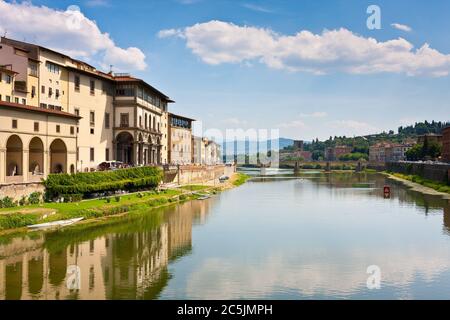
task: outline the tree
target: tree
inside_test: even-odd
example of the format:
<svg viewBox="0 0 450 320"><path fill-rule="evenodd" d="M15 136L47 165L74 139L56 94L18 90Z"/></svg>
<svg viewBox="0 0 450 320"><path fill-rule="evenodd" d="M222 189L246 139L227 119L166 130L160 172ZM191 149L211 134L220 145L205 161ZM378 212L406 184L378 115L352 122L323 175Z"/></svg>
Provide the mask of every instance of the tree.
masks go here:
<svg viewBox="0 0 450 320"><path fill-rule="evenodd" d="M423 157L423 145L421 144L416 144L410 149L405 154L408 161L418 161L422 159Z"/></svg>

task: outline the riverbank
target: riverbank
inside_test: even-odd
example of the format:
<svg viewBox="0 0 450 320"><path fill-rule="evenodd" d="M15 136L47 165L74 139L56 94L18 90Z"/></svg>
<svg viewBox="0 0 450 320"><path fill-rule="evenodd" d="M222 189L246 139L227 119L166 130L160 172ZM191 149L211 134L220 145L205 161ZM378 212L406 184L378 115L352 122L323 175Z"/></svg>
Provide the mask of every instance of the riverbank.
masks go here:
<svg viewBox="0 0 450 320"><path fill-rule="evenodd" d="M445 199L450 199L450 192L444 191L439 190L447 190L448 187L450 191L450 187L446 185L423 179L419 179L414 176L409 176L398 173L379 172L386 176L390 179L395 181L401 183L410 189L414 191L429 195L440 196Z"/></svg>
<svg viewBox="0 0 450 320"><path fill-rule="evenodd" d="M81 224L91 223L113 217L122 216L130 213L155 209L182 202L191 200L195 200L205 195L212 195L241 185L242 180L247 178L242 173L236 173L223 183L209 182L204 185L183 185L173 188L160 191L148 191L103 198L71 203L48 203L37 205L31 205L7 209L0 209L0 236L10 233L25 232L28 225L78 218L85 218Z"/></svg>

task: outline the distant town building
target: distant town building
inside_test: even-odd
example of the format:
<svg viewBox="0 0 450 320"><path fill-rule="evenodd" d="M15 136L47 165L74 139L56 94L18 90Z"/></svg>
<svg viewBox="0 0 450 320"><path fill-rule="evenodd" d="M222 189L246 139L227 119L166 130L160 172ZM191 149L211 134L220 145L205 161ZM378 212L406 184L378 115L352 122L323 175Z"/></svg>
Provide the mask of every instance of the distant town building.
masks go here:
<svg viewBox="0 0 450 320"><path fill-rule="evenodd" d="M170 164L180 165L191 164L192 162L192 122L196 120L170 113L169 114L168 118L169 122L168 139L169 151L168 155Z"/></svg>
<svg viewBox="0 0 450 320"><path fill-rule="evenodd" d="M309 151L294 151L290 152L286 152L280 153L280 160L283 161L294 161L299 160L301 159L303 161L312 161L312 153Z"/></svg>
<svg viewBox="0 0 450 320"><path fill-rule="evenodd" d="M304 141L302 140L294 140L294 144L293 145L294 149L298 150L303 151L304 147Z"/></svg>
<svg viewBox="0 0 450 320"><path fill-rule="evenodd" d="M426 142L430 144L431 143L436 143L441 144L442 142L443 136L444 135L431 133L429 134L422 135L418 137L418 144L423 144Z"/></svg>
<svg viewBox="0 0 450 320"><path fill-rule="evenodd" d="M381 142L374 145L370 147L369 152L369 161L377 163L392 162L402 161L406 160L406 152L413 147L413 143L406 143L402 144L385 142Z"/></svg>
<svg viewBox="0 0 450 320"><path fill-rule="evenodd" d="M333 147L330 147L325 149L325 154L324 154L326 162L327 161L336 161L340 159L338 158L346 154L350 154L353 150L353 148L349 146L337 146Z"/></svg>
<svg viewBox="0 0 450 320"><path fill-rule="evenodd" d="M442 161L446 162L450 162L450 126L448 127L447 127L443 130L442 147Z"/></svg>

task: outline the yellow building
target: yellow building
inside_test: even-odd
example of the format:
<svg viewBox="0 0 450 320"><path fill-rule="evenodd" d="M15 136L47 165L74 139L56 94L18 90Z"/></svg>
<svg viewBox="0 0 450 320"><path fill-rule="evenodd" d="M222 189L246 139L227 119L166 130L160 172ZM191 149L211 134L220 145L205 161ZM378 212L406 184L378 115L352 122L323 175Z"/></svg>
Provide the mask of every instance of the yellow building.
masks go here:
<svg viewBox="0 0 450 320"><path fill-rule="evenodd" d="M2 147L6 148L13 117L20 123L19 134L36 135L43 141L43 152L50 152L51 139L57 137L64 142L68 160L56 168L44 161L40 167L43 175L57 171L66 172L82 172L95 170L101 162L116 160L135 165L161 165L169 162L169 127L168 104L174 102L167 96L144 81L125 74L103 73L88 64L53 50L36 45L2 37L0 44L0 101L15 104L15 109L10 105L3 104L0 110L1 115L0 132L3 142ZM10 166L15 167L15 173L25 171L28 165L15 159L13 164L1 161L0 166L5 177L12 173ZM1 184L14 180L29 181L29 177L0 179ZM18 135L24 144L23 151L27 151L26 143L31 139ZM42 122L38 133L34 130L35 122ZM18 104L27 107L19 110Z"/></svg>
<svg viewBox="0 0 450 320"><path fill-rule="evenodd" d="M196 120L185 117L169 113L169 120L168 143L169 151L168 156L170 164L179 165L184 165L192 163L192 122Z"/></svg>

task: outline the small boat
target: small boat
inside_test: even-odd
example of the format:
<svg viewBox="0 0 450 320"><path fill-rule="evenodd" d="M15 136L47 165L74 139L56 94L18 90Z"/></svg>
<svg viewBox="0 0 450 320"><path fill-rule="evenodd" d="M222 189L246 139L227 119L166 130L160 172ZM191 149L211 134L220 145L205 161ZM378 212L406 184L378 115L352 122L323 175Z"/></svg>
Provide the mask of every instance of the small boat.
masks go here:
<svg viewBox="0 0 450 320"><path fill-rule="evenodd" d="M83 218L77 218L73 219L63 220L51 222L40 224L26 226L30 229L35 230L40 229L59 228L71 225L83 220L85 218L81 217Z"/></svg>
<svg viewBox="0 0 450 320"><path fill-rule="evenodd" d="M206 200L212 197L208 195L204 195L200 197L196 200Z"/></svg>

